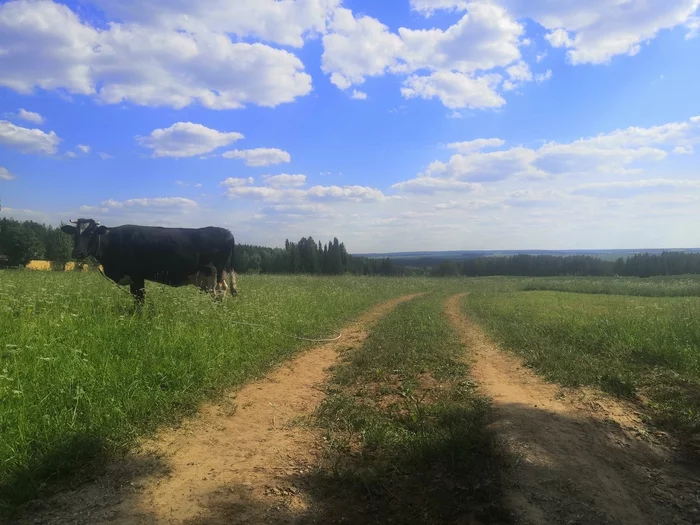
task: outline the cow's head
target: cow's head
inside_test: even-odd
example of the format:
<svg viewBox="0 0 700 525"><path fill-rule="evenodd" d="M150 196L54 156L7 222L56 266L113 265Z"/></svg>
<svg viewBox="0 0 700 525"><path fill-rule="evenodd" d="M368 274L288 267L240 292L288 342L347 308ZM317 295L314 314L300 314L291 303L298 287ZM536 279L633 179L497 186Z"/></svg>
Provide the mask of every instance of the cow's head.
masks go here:
<svg viewBox="0 0 700 525"><path fill-rule="evenodd" d="M93 219L85 219L81 218L76 221L72 220L70 222L76 226L65 225L60 228L63 232L72 236L74 241L74 245L72 253L72 257L76 259L84 259L90 255L96 256L98 252L100 243L100 236L109 232L108 228L104 226L99 226L99 222L94 221Z"/></svg>

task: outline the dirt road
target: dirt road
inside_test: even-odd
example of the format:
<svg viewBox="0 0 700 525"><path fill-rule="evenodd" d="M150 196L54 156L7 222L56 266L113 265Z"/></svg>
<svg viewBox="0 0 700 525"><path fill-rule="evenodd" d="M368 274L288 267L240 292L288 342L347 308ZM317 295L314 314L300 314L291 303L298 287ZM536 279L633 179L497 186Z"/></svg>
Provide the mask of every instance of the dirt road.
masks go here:
<svg viewBox="0 0 700 525"><path fill-rule="evenodd" d="M700 523L700 476L678 463L672 441L649 434L632 407L584 389L566 390L545 382L528 369L514 356L498 349L486 336L482 330L465 316L461 309L464 294L451 297L444 311L460 334L467 350L473 376L483 393L492 399L497 414L496 429L505 438L514 466L514 475L507 491L510 504L523 524L626 524L635 525Z"/></svg>
<svg viewBox="0 0 700 525"><path fill-rule="evenodd" d="M231 394L230 402L204 406L197 417L186 422L178 429L163 432L125 462L112 466L110 472L92 485L51 498L19 522L37 524L117 524L121 525L168 524L247 524L292 522L303 518L306 522L313 521L314 509L309 509L302 490L295 486L295 475L301 475L315 463L314 451L322 449L314 435L297 426L290 427L293 418L311 413L323 396L322 390L316 387L326 380L328 368L337 360L338 351L358 348L367 336L369 326L399 304L421 294L415 294L394 299L374 307L345 329L341 339L309 350L259 381L254 382Z"/></svg>

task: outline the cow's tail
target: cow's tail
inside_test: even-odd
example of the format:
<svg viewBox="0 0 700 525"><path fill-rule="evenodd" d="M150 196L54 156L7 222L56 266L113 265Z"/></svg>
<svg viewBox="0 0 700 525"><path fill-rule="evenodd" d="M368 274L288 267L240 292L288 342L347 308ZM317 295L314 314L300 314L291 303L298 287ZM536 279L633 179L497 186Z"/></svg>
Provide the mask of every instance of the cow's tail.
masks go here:
<svg viewBox="0 0 700 525"><path fill-rule="evenodd" d="M231 239L231 246L229 256L226 267L226 271L228 272L229 284L229 288L232 296L236 296L238 292L236 288L236 283L234 265L235 239L232 234Z"/></svg>

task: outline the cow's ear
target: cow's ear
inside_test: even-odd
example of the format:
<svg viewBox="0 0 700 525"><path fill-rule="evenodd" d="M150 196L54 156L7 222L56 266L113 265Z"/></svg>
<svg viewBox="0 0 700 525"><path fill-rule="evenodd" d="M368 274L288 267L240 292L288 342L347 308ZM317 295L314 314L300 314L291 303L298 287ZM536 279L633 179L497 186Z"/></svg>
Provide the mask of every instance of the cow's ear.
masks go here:
<svg viewBox="0 0 700 525"><path fill-rule="evenodd" d="M76 227L71 225L64 225L59 229L65 233L70 235L74 235L76 232Z"/></svg>
<svg viewBox="0 0 700 525"><path fill-rule="evenodd" d="M105 226L103 225L98 227L97 227L94 232L94 234L101 235L103 235L109 233L109 229Z"/></svg>

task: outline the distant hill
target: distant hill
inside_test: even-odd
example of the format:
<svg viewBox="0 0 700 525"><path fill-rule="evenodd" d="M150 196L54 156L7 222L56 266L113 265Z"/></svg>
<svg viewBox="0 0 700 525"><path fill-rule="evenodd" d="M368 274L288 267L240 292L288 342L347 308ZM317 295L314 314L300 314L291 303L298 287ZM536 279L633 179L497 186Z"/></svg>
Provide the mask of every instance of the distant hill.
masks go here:
<svg viewBox="0 0 700 525"><path fill-rule="evenodd" d="M459 261L483 257L506 257L520 254L561 256L586 255L606 260L613 261L620 257L625 258L638 254L659 254L666 252L700 253L700 248L641 248L637 249L592 249L570 250L472 250L437 251L394 252L386 253L363 253L351 254L355 257L378 258L390 258L396 264L408 266L432 266L442 261L449 260Z"/></svg>

